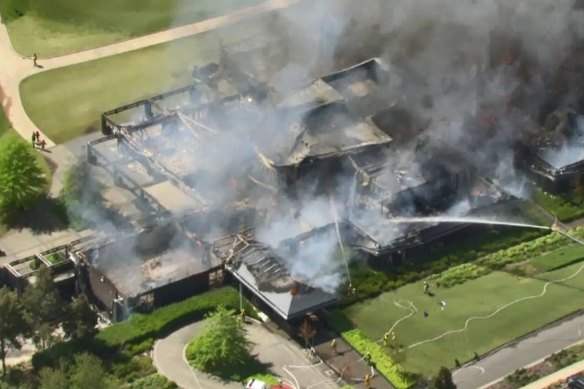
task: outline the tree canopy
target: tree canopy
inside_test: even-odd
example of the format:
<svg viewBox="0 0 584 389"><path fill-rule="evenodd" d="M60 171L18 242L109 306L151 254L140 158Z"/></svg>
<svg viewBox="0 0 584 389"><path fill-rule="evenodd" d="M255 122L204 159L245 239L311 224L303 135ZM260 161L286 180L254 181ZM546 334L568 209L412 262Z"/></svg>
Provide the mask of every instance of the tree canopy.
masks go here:
<svg viewBox="0 0 584 389"><path fill-rule="evenodd" d="M69 367L63 362L60 363L58 368L54 369L50 368L44 368L40 371L39 378L39 389L54 389L71 388L75 389L98 388L109 389L118 388L119 386L113 378L106 373L101 360L93 354L85 353L74 355L74 363Z"/></svg>
<svg viewBox="0 0 584 389"><path fill-rule="evenodd" d="M246 337L245 331L242 321L236 316L235 311L219 306L216 311L208 315L206 324L201 334L192 341L187 350L187 356L195 368L202 371L212 372L225 366L234 366L246 363L250 358L250 351L252 344Z"/></svg>
<svg viewBox="0 0 584 389"><path fill-rule="evenodd" d="M47 347L52 343L53 337L52 335L57 326L56 318L60 316L63 311L64 304L58 292L54 283L52 273L49 268L42 268L37 274L35 283L27 287L22 297L22 301L25 317L33 331L33 340L38 348L43 349Z"/></svg>
<svg viewBox="0 0 584 389"><path fill-rule="evenodd" d="M40 371L39 376L39 389L58 389L67 388L69 385L68 378L64 366L58 369L44 368Z"/></svg>
<svg viewBox="0 0 584 389"><path fill-rule="evenodd" d="M0 138L0 210L4 215L17 211L26 210L43 195L43 192L47 184L47 178L41 168L38 164L31 146L22 139L15 135L8 135Z"/></svg>
<svg viewBox="0 0 584 389"><path fill-rule="evenodd" d="M456 389L456 385L454 384L452 379L452 375L449 369L445 367L441 367L437 375L434 379L431 386L432 389Z"/></svg>
<svg viewBox="0 0 584 389"><path fill-rule="evenodd" d="M20 338L27 332L26 328L26 324L16 293L3 286L0 290L0 358L2 362L2 373L6 374L6 367L5 360L9 349L20 349L21 345Z"/></svg>
<svg viewBox="0 0 584 389"><path fill-rule="evenodd" d="M76 298L68 305L65 319L62 324L63 329L67 337L72 339L83 338L93 334L96 332L97 318L97 313L92 310L85 295L81 295Z"/></svg>

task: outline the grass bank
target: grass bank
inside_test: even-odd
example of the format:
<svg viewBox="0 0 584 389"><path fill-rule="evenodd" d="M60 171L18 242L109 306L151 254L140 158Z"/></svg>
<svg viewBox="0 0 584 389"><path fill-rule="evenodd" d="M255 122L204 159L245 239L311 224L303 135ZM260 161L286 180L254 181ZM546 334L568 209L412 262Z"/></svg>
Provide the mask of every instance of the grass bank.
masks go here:
<svg viewBox="0 0 584 389"><path fill-rule="evenodd" d="M20 85L21 98L26 112L35 124L56 143L61 143L81 135L99 130L100 114L107 110L142 99L190 83L192 65L216 61L219 57L219 38L223 39L224 44L228 45L246 40L258 32L257 28L252 21L244 21L234 26L138 50L45 72L27 78Z"/></svg>
<svg viewBox="0 0 584 389"><path fill-rule="evenodd" d="M225 14L244 7L262 2L262 0L205 0L195 1L173 0L158 1L152 0L102 0L98 1L86 0L45 0L41 1L25 0L0 0L0 12L7 27L13 46L17 52L24 56L30 56L35 52L42 58L53 57L102 46L162 30L203 20Z"/></svg>
<svg viewBox="0 0 584 389"><path fill-rule="evenodd" d="M430 279L431 294L424 294L422 280L409 284L371 299L347 307L340 314L345 316L347 320L333 320L335 328L342 334L356 328L371 340L379 340L392 326L396 334L396 341L384 350L395 364L403 366L407 371L430 377L443 365L454 367L458 362L463 363L473 358L475 354L483 354L580 309L579 301L584 295L584 249L580 246L575 246L556 233L484 257L474 262L453 267ZM584 229L577 229L572 232L579 237L584 233ZM444 309L440 304L441 300L447 303Z"/></svg>

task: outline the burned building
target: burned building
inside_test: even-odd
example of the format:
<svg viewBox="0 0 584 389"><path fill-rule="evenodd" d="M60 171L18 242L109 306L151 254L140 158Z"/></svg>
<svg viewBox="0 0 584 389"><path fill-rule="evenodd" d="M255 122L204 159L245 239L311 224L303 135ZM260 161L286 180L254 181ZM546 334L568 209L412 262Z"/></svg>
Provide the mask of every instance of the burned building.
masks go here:
<svg viewBox="0 0 584 389"><path fill-rule="evenodd" d="M536 184L546 191L555 194L571 192L583 186L584 182L584 115L569 109L558 109L548 116L543 126L542 134L532 145L523 145L520 150L519 162L530 175Z"/></svg>
<svg viewBox="0 0 584 389"><path fill-rule="evenodd" d="M153 309L191 296L209 289L215 283L221 283L223 276L220 263L210 255L209 245L199 240L177 223L168 223L153 226L138 233L122 237L95 239L77 247L71 253L76 266L78 282L83 290L93 297L93 302L110 313L114 321L126 319L130 312L147 312Z"/></svg>
<svg viewBox="0 0 584 389"><path fill-rule="evenodd" d="M251 236L243 234L221 237L213 243L213 254L223 262L227 271L252 294L252 299L260 306L266 306L270 308L267 312L275 312L281 320L287 321L301 318L307 314L315 312L332 304L338 300L335 295L322 290L317 286L308 284L302 280L292 276L285 261L270 247L255 240Z"/></svg>
<svg viewBox="0 0 584 389"><path fill-rule="evenodd" d="M113 174L117 185L131 191L156 220L154 237L143 239L144 232L106 241L76 252L82 282L101 305L120 318L129 310L145 310L203 290L218 279L222 267L263 307L281 320L292 320L335 303L335 291L344 281L346 271L336 252L343 243L369 255L373 260L403 258L405 252L432 247L469 230L468 224L458 222L397 223L391 219L437 215L468 216L490 214L510 206L515 200L490 181L452 145L428 141L428 132L434 124L417 114L415 105L392 94L400 78L382 58L370 59L349 68L296 85L292 90L277 83L283 70L260 71L259 75L240 69L227 52L221 51L221 61L193 69L193 84L103 113L102 120L103 139L91 143L88 148L89 161ZM136 221L132 224L139 229L145 223Z"/></svg>

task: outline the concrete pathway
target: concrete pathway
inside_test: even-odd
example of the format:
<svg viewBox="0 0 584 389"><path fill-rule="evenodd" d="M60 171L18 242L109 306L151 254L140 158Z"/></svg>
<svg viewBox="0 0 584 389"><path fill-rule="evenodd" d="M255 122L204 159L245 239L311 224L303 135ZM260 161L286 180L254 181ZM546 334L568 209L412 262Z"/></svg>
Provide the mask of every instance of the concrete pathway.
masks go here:
<svg viewBox="0 0 584 389"><path fill-rule="evenodd" d="M565 382L567 378L573 375L580 373L584 371L584 361L579 361L567 367L547 376L524 387L523 389L545 389L549 387L554 384L561 383Z"/></svg>
<svg viewBox="0 0 584 389"><path fill-rule="evenodd" d="M322 389L332 389L340 387L326 375L327 367L321 363L313 364L307 358L304 352L293 342L259 324L247 325L248 337L254 344L253 352L261 363L265 364L272 373L283 378L283 382L297 389L315 388ZM204 321L200 321L189 325L157 341L154 346L153 355L154 364L158 371L184 389L242 389L241 383L225 382L206 374L193 370L187 363L184 357L184 349L194 336L201 331Z"/></svg>
<svg viewBox="0 0 584 389"><path fill-rule="evenodd" d="M494 352L477 363L458 369L453 372L454 381L459 389L466 389L485 388L493 384L497 381L519 369L539 362L556 352L569 347L584 340L584 314L580 314L545 328L531 335L509 344Z"/></svg>
<svg viewBox="0 0 584 389"><path fill-rule="evenodd" d="M0 23L0 102L15 130L26 139L31 139L33 131L40 131L27 115L21 102L19 86L20 82L31 75L57 68L85 62L142 48L213 30L238 21L267 12L287 7L301 0L269 0L262 3L248 7L220 16L183 26L98 48L58 57L37 61L42 68L34 67L31 59L23 57L14 50L5 25ZM41 137L47 141L47 146L51 147L55 143L41 132Z"/></svg>

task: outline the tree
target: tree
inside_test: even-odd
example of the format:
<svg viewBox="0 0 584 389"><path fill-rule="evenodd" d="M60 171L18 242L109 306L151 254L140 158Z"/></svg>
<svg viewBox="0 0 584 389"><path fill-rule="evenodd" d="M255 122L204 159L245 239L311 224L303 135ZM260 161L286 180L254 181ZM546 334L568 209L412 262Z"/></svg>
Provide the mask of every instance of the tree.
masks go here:
<svg viewBox="0 0 584 389"><path fill-rule="evenodd" d="M65 369L62 365L59 369L44 368L40 371L39 376L39 389L60 389L69 387L69 383Z"/></svg>
<svg viewBox="0 0 584 389"><path fill-rule="evenodd" d="M97 388L102 388L104 389L117 387L116 383L107 375L100 359L92 354L84 353L75 356L75 364L72 370L71 377L71 384L69 387L76 389Z"/></svg>
<svg viewBox="0 0 584 389"><path fill-rule="evenodd" d="M47 178L38 164L34 153L30 145L20 138L15 135L9 135L3 137L0 141L0 183L0 209L5 216L17 211L27 210L31 205L41 197L47 184Z"/></svg>
<svg viewBox="0 0 584 389"><path fill-rule="evenodd" d="M57 326L55 319L61 315L63 310L63 303L61 299L54 283L52 273L49 268L43 268L37 273L36 282L26 288L22 298L23 308L25 312L25 318L29 324L32 331L32 337L35 344L39 349L44 349L51 345L54 338L53 333Z"/></svg>
<svg viewBox="0 0 584 389"><path fill-rule="evenodd" d="M454 384L452 379L452 375L449 369L445 367L441 367L437 375L434 379L431 386L432 389L456 389L456 385Z"/></svg>
<svg viewBox="0 0 584 389"><path fill-rule="evenodd" d="M301 325L299 329L298 335L304 340L305 344L305 348L308 349L310 341L316 336L316 331L309 322L306 318Z"/></svg>
<svg viewBox="0 0 584 389"><path fill-rule="evenodd" d="M67 308L67 313L65 321L62 324L63 329L66 336L72 339L83 338L95 333L98 318L96 312L92 310L86 296L82 294L73 300Z"/></svg>
<svg viewBox="0 0 584 389"><path fill-rule="evenodd" d="M213 372L218 370L223 367L236 366L246 363L251 358L249 354L252 344L246 337L243 324L235 315L235 311L219 306L216 311L207 316L207 322L200 336L196 337L187 348L187 357L192 363L194 367L202 371Z"/></svg>
<svg viewBox="0 0 584 389"><path fill-rule="evenodd" d="M0 288L0 357L2 361L2 374L6 374L6 365L5 361L7 353L11 349L21 349L20 337L26 332L26 324L20 304L19 305L17 294L5 287Z"/></svg>

